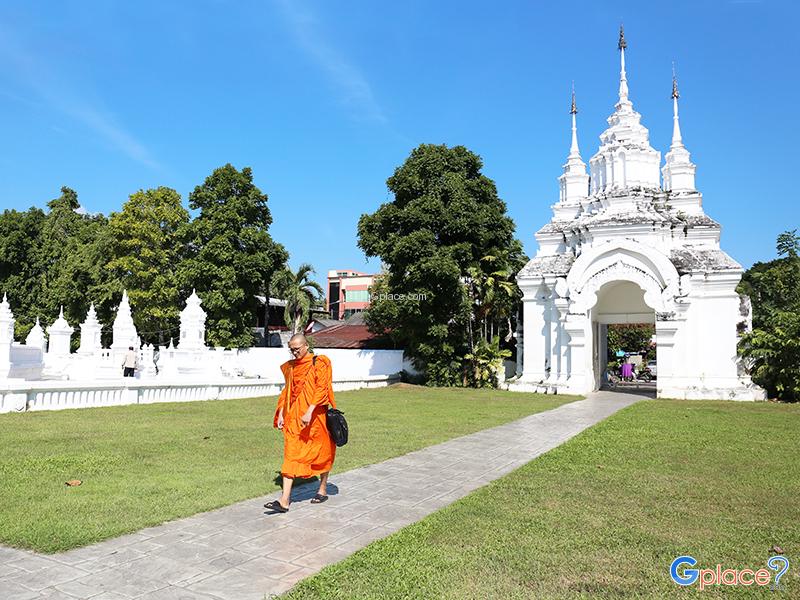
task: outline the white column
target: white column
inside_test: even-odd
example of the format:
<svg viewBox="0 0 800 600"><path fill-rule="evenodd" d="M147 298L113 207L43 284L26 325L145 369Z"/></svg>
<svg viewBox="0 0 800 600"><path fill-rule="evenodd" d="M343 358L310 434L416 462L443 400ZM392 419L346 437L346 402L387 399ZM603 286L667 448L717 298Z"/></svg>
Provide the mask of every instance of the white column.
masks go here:
<svg viewBox="0 0 800 600"><path fill-rule="evenodd" d="M566 382L569 376L569 336L566 330L565 326L568 310L569 300L565 298L560 298L554 301L558 316L558 347L559 351L558 372L557 381L562 384Z"/></svg>
<svg viewBox="0 0 800 600"><path fill-rule="evenodd" d="M549 354L549 362L550 370L548 375L547 382L555 384L558 378L560 358L559 335L559 311L555 304L556 299L555 291L548 300L548 316L549 338L549 344L548 348Z"/></svg>
<svg viewBox="0 0 800 600"><path fill-rule="evenodd" d="M589 322L585 315L568 314L564 326L569 338L569 370L568 389L571 393L584 394L594 390L594 379L589 377L589 357L586 352L587 330Z"/></svg>
<svg viewBox="0 0 800 600"><path fill-rule="evenodd" d="M674 353L675 337L682 323L674 320L664 320L657 316L656 323L657 365L658 369L657 380L657 397L670 397L681 398L683 394L675 395L673 378L678 375L675 368L676 362Z"/></svg>
<svg viewBox="0 0 800 600"><path fill-rule="evenodd" d="M524 329L523 368L522 379L527 382L537 383L543 381L545 377L545 364L547 355L546 334L547 327L546 322L546 302L544 289L540 279L533 281L520 281L519 286L523 293L523 325Z"/></svg>

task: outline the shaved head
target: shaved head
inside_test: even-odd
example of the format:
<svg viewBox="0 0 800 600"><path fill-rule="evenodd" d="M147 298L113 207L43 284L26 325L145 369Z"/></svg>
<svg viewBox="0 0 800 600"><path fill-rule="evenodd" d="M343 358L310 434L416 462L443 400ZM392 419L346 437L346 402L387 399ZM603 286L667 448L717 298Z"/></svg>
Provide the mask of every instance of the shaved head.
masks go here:
<svg viewBox="0 0 800 600"><path fill-rule="evenodd" d="M288 346L289 351L295 359L301 359L305 357L308 352L308 342L305 336L301 333L297 333L292 336L289 341Z"/></svg>
<svg viewBox="0 0 800 600"><path fill-rule="evenodd" d="M301 333L296 333L290 338L289 343L303 344L307 344L308 343L306 337Z"/></svg>

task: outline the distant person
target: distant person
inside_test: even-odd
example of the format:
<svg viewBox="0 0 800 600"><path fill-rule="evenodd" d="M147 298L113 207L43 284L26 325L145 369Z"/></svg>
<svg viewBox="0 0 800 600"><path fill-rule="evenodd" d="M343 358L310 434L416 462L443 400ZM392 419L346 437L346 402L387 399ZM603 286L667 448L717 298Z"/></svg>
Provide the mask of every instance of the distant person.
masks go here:
<svg viewBox="0 0 800 600"><path fill-rule="evenodd" d="M134 377L135 371L138 366L138 357L135 351L133 346L129 346L127 353L125 355L124 360L122 365L123 369L123 377Z"/></svg>
<svg viewBox="0 0 800 600"><path fill-rule="evenodd" d="M283 487L280 499L269 502L264 507L283 514L289 510L291 492L294 479L319 476L319 491L310 502L316 504L326 502L328 477L334 461L336 446L329 434L326 419L328 403L335 407L333 391L331 362L327 357L309 352L308 343L304 335L297 333L289 341L289 351L295 357L280 366L285 379L285 386L279 397L273 423L274 427L284 432L284 458L281 470Z"/></svg>

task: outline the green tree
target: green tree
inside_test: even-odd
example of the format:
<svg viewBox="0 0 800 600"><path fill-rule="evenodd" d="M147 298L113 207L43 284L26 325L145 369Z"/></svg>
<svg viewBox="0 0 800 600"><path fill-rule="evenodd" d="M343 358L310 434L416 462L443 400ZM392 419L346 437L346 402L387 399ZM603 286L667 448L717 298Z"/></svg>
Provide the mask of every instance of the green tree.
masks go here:
<svg viewBox="0 0 800 600"><path fill-rule="evenodd" d="M766 263L756 263L743 276L738 291L751 297L753 309L753 331L742 336L739 345L739 351L749 367L754 382L766 389L769 396L789 401L800 401L800 258L798 251L800 244L796 229L779 234L776 245L779 257Z"/></svg>
<svg viewBox="0 0 800 600"><path fill-rule="evenodd" d="M272 285L279 297L286 301L284 316L287 326L291 325L292 334L302 331L308 321L312 308L318 305L324 292L321 286L309 277L316 272L310 264L302 263L296 273L287 268L278 271L273 278Z"/></svg>
<svg viewBox="0 0 800 600"><path fill-rule="evenodd" d="M204 308L207 312L207 337L211 344L229 347L249 347L253 341L252 328L258 308L257 294L264 289L275 271L286 263L287 254L283 246L273 241L268 232L272 219L267 203L268 198L254 185L251 168L244 168L240 171L228 164L217 169L190 194L190 208L201 211L187 229L187 259L183 261L179 269L181 280L185 289L195 288L204 301Z"/></svg>
<svg viewBox="0 0 800 600"><path fill-rule="evenodd" d="M520 244L514 237L514 223L506 214L506 204L498 197L495 183L481 173L482 160L463 146L420 145L386 182L394 197L393 201L381 205L375 213L362 215L358 225L359 245L367 255L381 257L387 273L373 289L374 298L365 318L374 332L391 335L427 374L429 383L437 385L457 385L465 382L470 368L470 356L476 356L474 326L498 315L486 311L486 298L498 296L499 280L512 281L508 276L524 263ZM494 276L492 296L487 295L487 274L502 272L504 277ZM496 257L487 264L486 257Z"/></svg>
<svg viewBox="0 0 800 600"><path fill-rule="evenodd" d="M127 288L135 323L143 341L162 344L178 331L180 303L187 295L187 290L180 290L178 270L185 255L185 245L183 241L189 221L189 214L182 205L180 195L173 189L162 187L133 193L120 212L111 214L108 227L106 250L108 259L105 265L107 276L104 298L112 296L117 303L123 290Z"/></svg>
<svg viewBox="0 0 800 600"><path fill-rule="evenodd" d="M7 293L15 315L17 339L24 339L37 317L37 305L41 290L41 283L37 270L38 248L45 215L41 209L32 208L27 211L6 210L0 213L0 294Z"/></svg>
<svg viewBox="0 0 800 600"><path fill-rule="evenodd" d="M95 246L107 225L107 219L102 215L88 215L77 212L80 206L76 192L68 187L62 187L60 196L48 203L48 210L39 233L34 269L37 280L37 297L29 308L33 314L41 316L45 322L52 322L58 315L62 305L66 318L74 327L84 319L90 302L90 292L101 280L101 263L97 261ZM73 346L77 345L79 339L75 336Z"/></svg>
<svg viewBox="0 0 800 600"><path fill-rule="evenodd" d="M641 323L637 324L612 324L607 327L607 357L609 366L613 368L619 365L620 361L616 354L617 350L633 353L642 353L644 364L651 360L656 358L656 347L652 342L652 338L655 333L655 326L650 324Z"/></svg>

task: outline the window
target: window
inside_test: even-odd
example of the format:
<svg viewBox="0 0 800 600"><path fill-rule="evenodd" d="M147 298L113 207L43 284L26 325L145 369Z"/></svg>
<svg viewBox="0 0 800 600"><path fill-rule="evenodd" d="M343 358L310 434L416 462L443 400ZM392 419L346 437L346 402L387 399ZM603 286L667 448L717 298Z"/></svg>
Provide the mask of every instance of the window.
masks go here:
<svg viewBox="0 0 800 600"><path fill-rule="evenodd" d="M345 302L369 302L369 290L345 290Z"/></svg>

